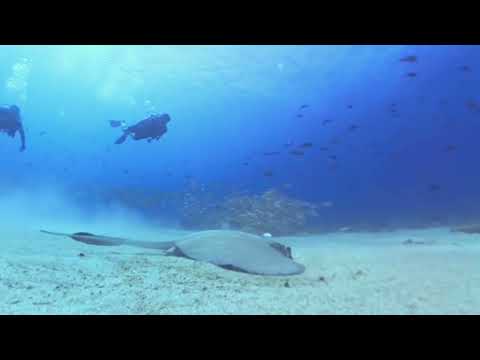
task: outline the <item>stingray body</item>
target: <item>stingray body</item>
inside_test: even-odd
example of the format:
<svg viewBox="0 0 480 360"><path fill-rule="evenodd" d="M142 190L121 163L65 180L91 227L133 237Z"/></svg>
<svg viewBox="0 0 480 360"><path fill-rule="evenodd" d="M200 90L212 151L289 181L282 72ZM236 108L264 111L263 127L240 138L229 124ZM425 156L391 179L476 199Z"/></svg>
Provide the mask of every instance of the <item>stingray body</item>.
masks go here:
<svg viewBox="0 0 480 360"><path fill-rule="evenodd" d="M109 246L127 245L137 247L161 250L165 251L165 255L183 257L193 260L208 262L228 270L260 275L281 276L301 274L305 271L305 267L293 260L290 248L270 239L238 231L213 230L197 232L183 237L175 241L161 242L141 241L116 237L102 236L84 232L71 234L51 232L41 230L42 232L53 235L66 236L78 241L92 245Z"/></svg>

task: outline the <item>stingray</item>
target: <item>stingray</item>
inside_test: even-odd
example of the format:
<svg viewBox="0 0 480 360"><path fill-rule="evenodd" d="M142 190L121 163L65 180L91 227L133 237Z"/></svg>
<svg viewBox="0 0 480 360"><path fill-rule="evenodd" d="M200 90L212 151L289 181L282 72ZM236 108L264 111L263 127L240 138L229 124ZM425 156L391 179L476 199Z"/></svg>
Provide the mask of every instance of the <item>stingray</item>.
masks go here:
<svg viewBox="0 0 480 360"><path fill-rule="evenodd" d="M291 252L291 248L270 239L238 231L216 230L201 231L182 237L175 241L158 242L137 240L91 234L86 232L81 232L70 234L40 230L44 233L60 236L65 236L90 245L109 246L125 245L144 248L163 250L166 256L173 256L182 257L197 261L208 262L224 269L256 275L283 276L300 274L305 271L305 266L294 261Z"/></svg>

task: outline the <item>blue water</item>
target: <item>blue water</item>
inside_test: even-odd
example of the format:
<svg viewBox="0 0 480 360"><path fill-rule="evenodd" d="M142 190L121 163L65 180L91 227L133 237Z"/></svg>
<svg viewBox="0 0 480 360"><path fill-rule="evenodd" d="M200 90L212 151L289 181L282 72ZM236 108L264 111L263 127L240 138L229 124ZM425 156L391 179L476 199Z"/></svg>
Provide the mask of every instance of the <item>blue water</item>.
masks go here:
<svg viewBox="0 0 480 360"><path fill-rule="evenodd" d="M19 153L19 140L0 135L0 154L2 165L0 184L3 197L18 190L33 194L46 189L61 189L71 204L94 213L96 209L108 207L112 199L105 195L115 189L148 195L161 193L164 198L153 205L126 204L148 218L175 220L180 212L178 200L193 186L204 186L215 200L236 192L260 194L274 187L294 198L318 204L328 201L334 205L323 210L312 226L319 230L348 226L376 228L386 225L412 226L448 225L473 221L480 208L480 169L478 165L480 122L480 47L476 46L0 46L0 102L5 105L15 104L20 107L26 132L27 151ZM167 134L152 143L130 140L121 145L113 145L121 130L109 127L108 120L124 120L131 125L155 113L168 113L171 117ZM304 156L293 156L284 145L289 142L298 145L310 141L314 146L304 149ZM418 56L415 63L398 61L408 55ZM263 153L277 151L281 154L268 156ZM456 148L447 152L449 144Z"/></svg>

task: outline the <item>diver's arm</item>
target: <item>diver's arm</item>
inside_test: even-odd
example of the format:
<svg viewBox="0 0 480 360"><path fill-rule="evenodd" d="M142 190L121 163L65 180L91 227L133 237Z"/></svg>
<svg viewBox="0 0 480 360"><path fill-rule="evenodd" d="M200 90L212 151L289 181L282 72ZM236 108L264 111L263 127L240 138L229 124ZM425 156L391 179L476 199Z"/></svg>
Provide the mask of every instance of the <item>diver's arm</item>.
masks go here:
<svg viewBox="0 0 480 360"><path fill-rule="evenodd" d="M22 152L24 151L26 147L25 146L25 135L24 130L22 125L21 124L18 130L20 134L21 140L21 146L20 151Z"/></svg>

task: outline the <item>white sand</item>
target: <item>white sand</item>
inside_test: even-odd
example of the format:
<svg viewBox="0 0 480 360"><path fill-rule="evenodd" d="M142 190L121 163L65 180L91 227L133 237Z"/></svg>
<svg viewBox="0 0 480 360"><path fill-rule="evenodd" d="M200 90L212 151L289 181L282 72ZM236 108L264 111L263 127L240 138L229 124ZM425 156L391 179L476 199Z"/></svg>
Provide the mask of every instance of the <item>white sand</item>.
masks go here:
<svg viewBox="0 0 480 360"><path fill-rule="evenodd" d="M303 275L282 278L255 276L223 270L214 266L179 258L159 256L156 252L128 247L101 247L85 245L66 238L58 238L39 233L36 226L12 226L12 230L3 229L0 235L0 314L480 314L480 236L451 233L446 229L406 230L389 233L361 234L351 233L303 237L277 238L294 246L294 257L308 268ZM81 230L114 235L135 235L146 240L171 240L186 232L122 224L128 234L115 232L111 224L97 224L78 228L65 224L50 230L77 231ZM426 245L402 245L403 241L408 239L434 241ZM317 280L322 275L326 281Z"/></svg>

